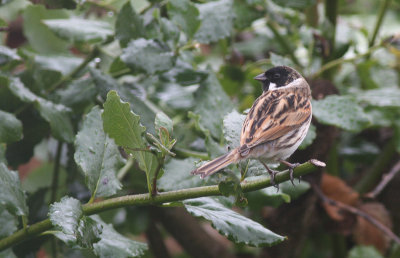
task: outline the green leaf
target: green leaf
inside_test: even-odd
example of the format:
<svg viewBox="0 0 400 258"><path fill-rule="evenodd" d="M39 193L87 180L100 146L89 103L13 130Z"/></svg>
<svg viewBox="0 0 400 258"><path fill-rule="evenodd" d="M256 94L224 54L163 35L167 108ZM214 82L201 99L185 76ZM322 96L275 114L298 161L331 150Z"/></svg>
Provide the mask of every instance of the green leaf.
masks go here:
<svg viewBox="0 0 400 258"><path fill-rule="evenodd" d="M313 115L317 118L320 123L331 125L350 131L357 132L368 126L370 122L367 116L359 105L357 105L355 99L349 96L330 95L325 98L321 100L316 100L312 101L313 111Z"/></svg>
<svg viewBox="0 0 400 258"><path fill-rule="evenodd" d="M148 249L147 244L135 241L120 234L116 231L111 224L107 224L101 220L99 216L95 215L90 217L97 222L103 228L102 232L100 236L101 240L93 245L95 254L100 257L113 257L117 258L134 257L140 257L144 255Z"/></svg>
<svg viewBox="0 0 400 258"><path fill-rule="evenodd" d="M368 90L360 92L354 95L354 96L357 100L363 103L366 103L373 106L384 107L400 107L400 89L396 88L382 88L380 89Z"/></svg>
<svg viewBox="0 0 400 258"><path fill-rule="evenodd" d="M242 67L238 65L228 64L227 65L223 65L221 66L217 75L220 82L223 87L224 91L230 96L237 96L237 93L241 91L244 84L245 84L246 80L246 75L244 71L242 71Z"/></svg>
<svg viewBox="0 0 400 258"><path fill-rule="evenodd" d="M29 172L22 182L22 189L30 194L37 192L40 188L45 188L49 189L52 185L53 175L51 172L54 168L54 164L49 162L44 162L38 167ZM60 182L64 182L62 181L67 179L67 172L61 166L59 173L59 178ZM62 191L59 188L58 191Z"/></svg>
<svg viewBox="0 0 400 258"><path fill-rule="evenodd" d="M16 215L20 216L28 214L28 208L25 200L25 196L21 188L19 177L17 172L9 170L5 164L0 163L0 210L4 209L4 208L8 210L12 215L16 216Z"/></svg>
<svg viewBox="0 0 400 258"><path fill-rule="evenodd" d="M194 103L194 98L193 93L197 90L198 86L196 85L191 86L187 87L183 87L177 84L171 83L163 83L163 89L158 92L156 96L162 104L164 104L173 109L182 109L189 110L193 107Z"/></svg>
<svg viewBox="0 0 400 258"><path fill-rule="evenodd" d="M206 80L202 82L199 88L195 94L195 113L200 115L200 119L199 121L200 125L209 130L210 130L212 136L219 138L222 132L222 125L224 116L230 112L231 112L234 107L231 101L227 95L223 90L216 77L215 74L210 72L209 76Z"/></svg>
<svg viewBox="0 0 400 258"><path fill-rule="evenodd" d="M312 144L316 137L316 127L312 124L311 124L308 131L306 136L301 144L300 143L299 149L304 149L310 145Z"/></svg>
<svg viewBox="0 0 400 258"><path fill-rule="evenodd" d="M364 257L373 258L383 258L383 256L372 246L355 246L350 250L348 254L348 258L366 258Z"/></svg>
<svg viewBox="0 0 400 258"><path fill-rule="evenodd" d="M191 1L187 0L170 0L167 5L168 14L172 21L187 34L189 38L192 38L200 26L199 11L196 7Z"/></svg>
<svg viewBox="0 0 400 258"><path fill-rule="evenodd" d="M35 55L34 57L34 61L37 68L41 70L46 70L57 71L61 73L61 74L65 76L72 73L82 62L82 58L74 57L76 56L58 55Z"/></svg>
<svg viewBox="0 0 400 258"><path fill-rule="evenodd" d="M107 197L114 194L121 188L121 184L115 175L122 166L123 162L117 146L112 139L107 136L103 130L103 128L100 109L95 105L83 121L82 129L78 133L76 137L75 144L76 151L74 157L76 162L82 170L86 179L86 183L92 194L92 198L97 197Z"/></svg>
<svg viewBox="0 0 400 258"><path fill-rule="evenodd" d="M71 121L69 117L70 109L60 104L55 104L49 101L39 98L35 103L35 105L39 111L42 117L49 123L54 137L58 139L69 143L73 142L74 137L74 133Z"/></svg>
<svg viewBox="0 0 400 258"><path fill-rule="evenodd" d="M140 38L146 38L146 32L144 24L143 18L135 12L131 5L131 1L128 1L122 8L119 13L116 21L115 28L116 38L119 40L122 47L126 47L126 46L130 40Z"/></svg>
<svg viewBox="0 0 400 258"><path fill-rule="evenodd" d="M16 118L13 114L6 112L0 110L0 143L9 143L17 141L22 139L23 136L22 131L22 125L21 121Z"/></svg>
<svg viewBox="0 0 400 258"><path fill-rule="evenodd" d="M95 83L95 86L98 90L101 96L105 99L107 94L110 90L116 90L121 97L122 100L131 103L135 103L130 107L133 112L141 115L141 123L146 126L148 133L156 134L154 127L154 122L156 114L156 108L154 108L154 104L147 100L139 97L130 87L130 85L121 85L114 79L110 76L102 73L96 69L90 69L90 71Z"/></svg>
<svg viewBox="0 0 400 258"><path fill-rule="evenodd" d="M251 26L252 22L262 17L264 14L261 8L258 8L257 4L258 4L255 0L250 3L245 0L236 0L233 5L235 16L234 24L235 22L235 28L238 29L243 30Z"/></svg>
<svg viewBox="0 0 400 258"><path fill-rule="evenodd" d="M148 40L141 38L136 40L132 40L124 50L121 56L121 60L127 64L133 71L139 70L151 74L168 70L174 65L175 60L174 53L168 49L165 45L157 41L153 40Z"/></svg>
<svg viewBox="0 0 400 258"><path fill-rule="evenodd" d="M10 249L7 249L3 251L0 252L0 258L17 258L17 257L13 252L12 248L8 248Z"/></svg>
<svg viewBox="0 0 400 258"><path fill-rule="evenodd" d="M4 238L10 235L16 231L17 231L18 227L17 228L18 224L17 217L13 216L7 209L0 208L0 225L2 225L0 228L0 239Z"/></svg>
<svg viewBox="0 0 400 258"><path fill-rule="evenodd" d="M162 112L160 112L156 114L155 121L155 127L156 131L160 130L161 127L163 127L168 130L169 134L172 134L173 130L173 123L171 119L164 113Z"/></svg>
<svg viewBox="0 0 400 258"><path fill-rule="evenodd" d="M249 207L251 210L258 211L262 209L263 207L267 206L278 207L283 204L286 203L290 203L291 199L291 197L287 194L282 191L283 190L278 190L274 187L268 187L263 189L253 192L246 193L246 197L248 198L249 202ZM254 178L250 177L247 177L246 180L251 180ZM253 179L260 178L259 175L258 177L253 177L255 178ZM262 177L266 177L264 174Z"/></svg>
<svg viewBox="0 0 400 258"><path fill-rule="evenodd" d="M291 59L275 54L271 52L270 55L270 60L273 66L283 66L296 67L296 66Z"/></svg>
<svg viewBox="0 0 400 258"><path fill-rule="evenodd" d="M19 78L10 78L10 82L8 85L8 86L12 93L22 101L24 102L31 103L37 100L39 97L37 96L33 93L27 88L25 86L21 81Z"/></svg>
<svg viewBox="0 0 400 258"><path fill-rule="evenodd" d="M203 180L197 176L193 176L190 172L195 169L195 162L198 159L192 158L187 158L182 160L178 159L170 159L168 163L165 164L164 169L164 176L159 179L158 183L158 187L165 191L169 191L190 188L203 185L208 179Z"/></svg>
<svg viewBox="0 0 400 258"><path fill-rule="evenodd" d="M217 1L214 1L202 4L198 4L196 5L200 13L201 24L199 28L194 37L197 40L201 43L207 43L215 42L219 40L230 36L232 32L233 28L234 15L233 4L232 0L221 0Z"/></svg>
<svg viewBox="0 0 400 258"><path fill-rule="evenodd" d="M232 173L227 173L225 174L220 175L221 179L221 180L218 184L218 188L221 194L226 197L233 196L235 199L235 204L240 207L244 207L248 205L248 200L244 197L239 178L234 174Z"/></svg>
<svg viewBox="0 0 400 258"><path fill-rule="evenodd" d="M55 203L50 206L49 217L53 225L60 229L63 233L71 236L75 235L77 229L79 224L79 220L83 215L82 207L81 206L80 201L71 197L64 196L60 201Z"/></svg>
<svg viewBox="0 0 400 258"><path fill-rule="evenodd" d="M20 56L16 53L16 50L8 48L8 47L0 45L0 66L2 66L11 62L15 63L15 64L20 62L21 60Z"/></svg>
<svg viewBox="0 0 400 258"><path fill-rule="evenodd" d="M236 110L233 110L233 111L229 113L224 117L223 122L223 131L225 139L228 144L231 148L235 148L239 146L240 144L240 140L241 132L244 121L246 117L246 115L239 114Z"/></svg>
<svg viewBox="0 0 400 258"><path fill-rule="evenodd" d="M23 23L24 35L28 40L33 49L40 53L47 54L59 54L63 52L66 53L67 51L67 43L56 36L43 22L44 19L52 19L69 18L65 11L57 10L51 10L45 9L44 5L29 5L25 10L23 14Z"/></svg>
<svg viewBox="0 0 400 258"><path fill-rule="evenodd" d="M186 62L185 62L179 58L176 60L176 64L173 68L166 72L160 75L161 79L169 82L176 83L183 86L186 86L200 83L201 82L205 79L207 78L208 74L207 72L199 71L194 70L193 66Z"/></svg>
<svg viewBox="0 0 400 258"><path fill-rule="evenodd" d="M55 203L50 206L49 217L52 223L58 231L55 232L55 236L70 246L77 245L84 248L90 248L92 245L100 240L100 235L102 231L102 226L98 224L91 218L83 215L82 207L79 200L65 196L60 201Z"/></svg>
<svg viewBox="0 0 400 258"><path fill-rule="evenodd" d="M74 134L71 122L69 117L70 109L60 104L56 104L40 97L31 92L18 78L13 78L9 84L9 88L15 96L17 96L21 101L29 103L33 103L40 113L43 118L49 123L53 134L57 139L67 142L72 142L74 138Z"/></svg>
<svg viewBox="0 0 400 258"><path fill-rule="evenodd" d="M162 35L161 39L164 43L165 41L171 49L176 49L180 36L180 32L177 26L172 22L168 19L161 17L159 20L160 27L160 31Z"/></svg>
<svg viewBox="0 0 400 258"><path fill-rule="evenodd" d="M113 30L109 23L101 21L88 20L86 19L73 18L69 19L61 19L43 20L44 23L57 35L61 38L66 39L73 42L84 42L93 43L106 41L110 37L114 34Z"/></svg>
<svg viewBox="0 0 400 258"><path fill-rule="evenodd" d="M85 79L75 80L68 84L66 87L56 91L55 94L56 94L57 102L71 108L76 112L82 113L82 112L86 107L91 105L94 100L97 93L91 78L87 78Z"/></svg>
<svg viewBox="0 0 400 258"><path fill-rule="evenodd" d="M221 234L228 237L232 241L239 243L257 247L266 246L271 246L285 240L285 237L276 234L265 228L260 224L233 211L227 208L220 203L210 198L204 197L202 198L192 199L184 201L185 207L193 216L202 217L207 220L211 221L213 227Z"/></svg>
<svg viewBox="0 0 400 258"><path fill-rule="evenodd" d="M107 96L107 100L104 104L104 111L102 115L104 131L112 138L114 139L117 145L125 147L126 152L132 154L137 161L141 169L146 173L149 191L152 191L152 186L151 184L156 174L158 167L158 161L156 156L152 153L140 150L134 151L131 149L137 149L148 150L147 145L143 138L143 134L146 130L146 128L140 124L140 117L132 112L130 109L129 103L121 101L121 100L115 91L110 91Z"/></svg>

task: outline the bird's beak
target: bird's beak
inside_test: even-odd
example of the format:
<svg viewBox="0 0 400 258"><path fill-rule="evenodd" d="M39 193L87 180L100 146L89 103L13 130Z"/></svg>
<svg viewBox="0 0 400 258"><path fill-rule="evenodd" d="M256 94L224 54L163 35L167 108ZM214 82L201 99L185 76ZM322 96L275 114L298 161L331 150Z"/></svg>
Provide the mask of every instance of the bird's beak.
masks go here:
<svg viewBox="0 0 400 258"><path fill-rule="evenodd" d="M264 73L262 73L254 77L254 79L259 81L263 81L267 80L267 79Z"/></svg>

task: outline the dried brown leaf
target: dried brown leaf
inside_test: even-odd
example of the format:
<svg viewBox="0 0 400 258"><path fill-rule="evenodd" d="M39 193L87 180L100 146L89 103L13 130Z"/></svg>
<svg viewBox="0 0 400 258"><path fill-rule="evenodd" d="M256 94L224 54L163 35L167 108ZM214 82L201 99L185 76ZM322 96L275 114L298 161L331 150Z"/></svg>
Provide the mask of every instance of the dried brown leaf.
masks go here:
<svg viewBox="0 0 400 258"><path fill-rule="evenodd" d="M355 206L359 199L359 194L346 184L344 181L337 177L324 173L321 179L321 189L325 196L331 199L351 206ZM324 201L323 206L327 213L333 220L340 221L344 221L346 218L345 214L341 209Z"/></svg>
<svg viewBox="0 0 400 258"><path fill-rule="evenodd" d="M379 229L375 226L370 223L363 218L357 215L357 222L353 232L353 236L358 245L372 245L383 254L384 254L390 245L390 238ZM377 202L367 203L359 205L357 208L363 211L380 222L386 226L391 229L392 227L392 222L389 213L386 209L382 204Z"/></svg>

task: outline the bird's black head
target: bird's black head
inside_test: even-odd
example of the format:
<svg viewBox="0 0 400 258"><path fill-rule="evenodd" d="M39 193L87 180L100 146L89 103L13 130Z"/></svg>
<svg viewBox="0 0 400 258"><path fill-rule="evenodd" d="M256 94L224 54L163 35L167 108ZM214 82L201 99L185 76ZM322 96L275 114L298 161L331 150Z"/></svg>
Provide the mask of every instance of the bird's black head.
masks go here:
<svg viewBox="0 0 400 258"><path fill-rule="evenodd" d="M301 76L297 71L292 68L285 66L276 66L257 76L254 79L262 82L263 86L263 91L272 90L281 87L289 85L290 83L299 78L301 78Z"/></svg>

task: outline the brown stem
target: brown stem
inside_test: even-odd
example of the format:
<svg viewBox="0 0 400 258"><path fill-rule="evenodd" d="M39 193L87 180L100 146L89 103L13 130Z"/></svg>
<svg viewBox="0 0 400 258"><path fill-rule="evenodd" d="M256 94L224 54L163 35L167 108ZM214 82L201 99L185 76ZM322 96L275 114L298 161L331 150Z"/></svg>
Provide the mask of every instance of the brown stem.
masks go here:
<svg viewBox="0 0 400 258"><path fill-rule="evenodd" d="M316 194L320 197L322 201L330 205L337 207L342 210L363 218L385 234L391 239L395 241L398 244L400 244L400 238L392 232L389 228L373 217L361 210L343 203L332 199L326 196L316 184L312 184L312 187Z"/></svg>
<svg viewBox="0 0 400 258"><path fill-rule="evenodd" d="M400 170L400 161L398 161L392 168L389 172L389 173L383 175L381 182L376 186L374 190L366 194L365 193L365 197L374 199L375 198L377 197L386 186L394 177Z"/></svg>
<svg viewBox="0 0 400 258"><path fill-rule="evenodd" d="M146 233L147 241L148 239L149 248L154 256L156 258L169 258L171 257L163 240L162 234L161 233L157 226L155 221L153 219L149 224Z"/></svg>

